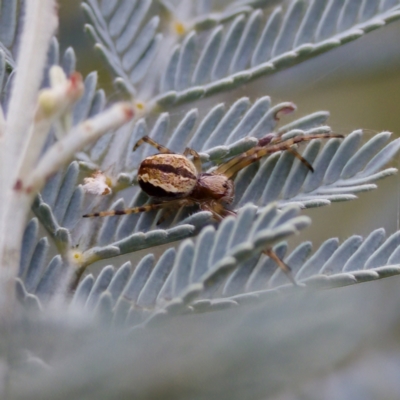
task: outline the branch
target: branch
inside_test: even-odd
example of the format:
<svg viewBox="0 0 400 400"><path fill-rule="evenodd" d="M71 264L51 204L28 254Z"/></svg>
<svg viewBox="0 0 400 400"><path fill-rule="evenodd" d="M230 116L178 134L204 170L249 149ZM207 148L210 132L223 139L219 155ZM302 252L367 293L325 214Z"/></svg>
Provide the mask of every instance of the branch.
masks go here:
<svg viewBox="0 0 400 400"><path fill-rule="evenodd" d="M27 178L25 183L21 182L21 188L25 188L26 193L36 192L42 188L46 180L73 157L75 153L86 145L96 140L105 133L110 130L116 129L128 121L133 117L133 111L132 106L128 103L117 103L108 110L100 114L94 118L86 121L78 126L65 137L53 145L46 153L35 168Z"/></svg>
<svg viewBox="0 0 400 400"><path fill-rule="evenodd" d="M26 137L33 133L30 128L34 118L38 91L42 80L43 71L45 67L47 53L50 41L57 27L58 23L56 15L56 2L53 0L33 0L26 3L24 30L23 30L21 42L17 59L17 71L12 91L7 117L7 122L5 136L5 145L7 150L4 155L6 161L5 162L4 168L10 167L9 171L15 171L16 160L21 160L25 151L21 152L21 149L26 149L29 142ZM13 176L9 176L11 183L13 180Z"/></svg>
<svg viewBox="0 0 400 400"><path fill-rule="evenodd" d="M37 110L36 110L34 123L27 148L27 151L23 158L21 167L18 172L18 177L22 180L34 167L39 157L51 127L54 122L61 117L67 114L71 107L82 95L84 89L81 75L76 72L71 75L70 79L66 78L64 73L61 68L57 66L53 66L49 72L54 81L57 76L58 81L53 83L52 88L43 90L39 93Z"/></svg>
<svg viewBox="0 0 400 400"><path fill-rule="evenodd" d="M24 14L25 19L17 59L17 70L14 81L8 111L4 137L0 146L0 238L1 290L2 298L0 304L4 311L3 315L12 313L12 306L14 299L14 278L17 273L20 245L26 215L29 209L26 196L20 196L17 202L14 202L15 196L12 186L19 166L22 162L29 140L36 104L37 95L40 85L46 61L48 46L58 24L56 12L56 2L52 0L32 0L25 3L26 7ZM16 207L17 212L10 213L12 207ZM15 214L14 220L10 217Z"/></svg>

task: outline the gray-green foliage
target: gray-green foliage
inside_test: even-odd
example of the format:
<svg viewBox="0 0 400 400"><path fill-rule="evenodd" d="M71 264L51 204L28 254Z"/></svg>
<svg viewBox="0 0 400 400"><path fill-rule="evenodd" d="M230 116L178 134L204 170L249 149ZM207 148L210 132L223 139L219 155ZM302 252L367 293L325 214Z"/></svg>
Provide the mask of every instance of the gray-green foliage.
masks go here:
<svg viewBox="0 0 400 400"><path fill-rule="evenodd" d="M320 366L326 368L346 359L370 332L373 341L382 333L373 327L375 315L371 310L353 321L346 305L361 306L360 296L341 299L328 314L313 299L330 308L334 295L315 294L316 290L350 285L400 274L399 231L388 237L384 229L377 229L364 238L354 235L341 243L335 238L327 239L317 250L306 240L289 252L287 239L309 225L311 219L301 215L301 208L319 207L356 198L357 193L376 189L378 180L398 172L387 166L400 149L400 139L391 140L390 132L382 132L366 140L361 129L348 133L345 139L312 140L301 153L315 167L313 174L289 152L276 153L242 170L235 179L237 218L229 217L217 226L209 213L191 208L179 210L157 226L161 211L99 219L81 219L82 214L93 210L118 209L146 204L148 197L137 188L136 175L139 162L154 151L145 145L132 153L133 143L146 134L178 153L190 146L199 152L205 170L255 146L270 131L284 138L330 133L327 111L319 111L282 126L280 118L296 109L291 102L274 103L267 95L252 101L247 97L235 98L228 105L212 97L340 46L400 17L400 3L396 0L295 0L287 2L234 1L214 11L212 1L182 2L141 0L88 0L81 3L89 21L85 28L114 74L116 86L134 99L138 116L132 123L105 135L93 145L80 152L68 167L51 177L31 207L35 217L27 223L23 239L19 273L16 284L18 298L23 307L22 316L12 328L19 329L25 319L31 329L17 337L10 364L10 391L18 398L107 398L127 395L137 398L268 398L316 375ZM3 110L7 111L8 93L12 80L18 25L23 6L15 0L1 2L0 33L0 78ZM105 91L97 88L97 75L94 71L85 78L85 94L71 112L74 125L102 111L107 103ZM74 50L70 48L60 55L58 40L52 39L42 85L48 86L48 71L52 65L60 65L68 75L77 68ZM83 178L100 169L112 181L112 195L100 196L85 192ZM270 247L291 269L299 286L293 286L275 263L262 252ZM127 254L127 261L105 266L97 276L85 272L89 264ZM318 340L314 347L306 338L321 335L337 344L338 351ZM313 365L308 371L298 371L284 362L292 358L295 365ZM18 388L15 382L27 379L30 370L39 374ZM382 331L396 319L393 312L383 321ZM235 368L232 376L226 372L243 361L252 368ZM338 337L327 333L331 324L338 324ZM326 352L326 359L297 349L302 345L311 353ZM46 351L47 338L57 351ZM57 140L53 131L45 146ZM52 378L48 371L53 367L59 372ZM139 258L133 252L150 249ZM92 335L95 344L90 345L85 336ZM196 100L207 97L209 102L196 104ZM50 339L49 329L61 338ZM189 105L176 114L178 105ZM135 369L134 380L126 378ZM160 355L167 346L165 360ZM291 299L299 304L293 310ZM111 383L104 388L104 377ZM117 343L115 353L108 350ZM93 332L96 326L105 333ZM67 363L60 364L69 352Z"/></svg>

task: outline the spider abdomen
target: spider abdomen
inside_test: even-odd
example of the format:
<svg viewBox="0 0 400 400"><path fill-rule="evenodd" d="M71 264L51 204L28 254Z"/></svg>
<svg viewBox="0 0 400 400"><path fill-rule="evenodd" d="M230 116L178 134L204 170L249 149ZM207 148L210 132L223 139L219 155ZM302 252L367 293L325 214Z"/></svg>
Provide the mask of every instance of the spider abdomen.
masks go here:
<svg viewBox="0 0 400 400"><path fill-rule="evenodd" d="M191 193L197 183L197 171L193 163L185 156L177 154L156 154L145 158L140 165L138 173L138 182L143 191L150 196L161 198L171 198L184 197Z"/></svg>

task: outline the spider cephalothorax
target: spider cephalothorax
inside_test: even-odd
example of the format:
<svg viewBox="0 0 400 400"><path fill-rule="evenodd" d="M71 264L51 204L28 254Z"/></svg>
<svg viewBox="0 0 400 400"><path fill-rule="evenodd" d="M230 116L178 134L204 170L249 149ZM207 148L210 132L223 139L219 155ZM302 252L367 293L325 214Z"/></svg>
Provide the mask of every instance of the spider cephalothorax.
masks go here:
<svg viewBox="0 0 400 400"><path fill-rule="evenodd" d="M86 217L122 215L148 211L156 209L193 205L197 205L203 210L210 211L216 220L220 220L228 215L235 215L235 212L225 207L233 202L234 196L234 185L233 178L239 171L268 154L284 150L292 152L307 168L313 171L312 166L293 148L294 144L320 138L342 137L343 136L329 133L294 137L283 141L279 136L271 134L259 140L258 145L220 165L211 172L203 172L199 154L192 149L188 148L181 154L177 154L146 136L139 140L134 147L133 151L143 143L147 143L155 147L160 153L145 158L140 164L137 177L140 188L154 199L153 203L124 210L116 210L83 215ZM193 157L193 161L188 158L189 154Z"/></svg>

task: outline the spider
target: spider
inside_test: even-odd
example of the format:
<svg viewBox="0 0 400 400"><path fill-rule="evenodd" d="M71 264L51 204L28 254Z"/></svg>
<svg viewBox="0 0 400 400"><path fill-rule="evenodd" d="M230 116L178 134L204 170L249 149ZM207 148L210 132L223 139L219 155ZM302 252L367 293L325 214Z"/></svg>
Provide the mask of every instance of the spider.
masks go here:
<svg viewBox="0 0 400 400"><path fill-rule="evenodd" d="M83 215L83 217L97 217L114 216L145 212L157 209L194 205L198 205L202 210L210 212L218 222L228 215L236 215L236 213L225 206L234 202L234 184L233 179L239 171L267 155L280 151L289 151L313 172L311 164L292 148L295 144L322 138L343 138L343 135L327 133L295 137L285 140L272 134L268 135L261 139L255 147L221 164L211 172L203 172L199 154L191 148L186 148L183 154L177 154L146 136L140 139L134 146L133 151L146 142L157 149L159 153L145 158L140 164L137 176L139 185L144 192L155 199L153 203L138 207L122 210L113 210ZM188 155L193 156L193 161L189 160Z"/></svg>
<svg viewBox="0 0 400 400"><path fill-rule="evenodd" d="M236 212L226 207L234 201L234 183L233 179L239 171L267 155L280 151L289 151L305 165L313 173L313 166L292 147L297 144L315 139L336 138L343 138L343 135L327 133L303 136L299 136L284 140L274 134L270 134L261 139L255 147L226 161L210 172L203 172L199 154L191 148L186 148L183 154L177 154L145 135L134 145L133 152L144 142L156 148L160 152L145 158L140 164L137 176L138 182L142 190L154 199L153 203L123 210L113 210L86 214L82 217L97 217L116 216L144 212L157 209L167 209L185 206L198 205L201 210L210 212L215 220L219 221L230 215L236 216ZM270 248L263 252L274 260L290 278L294 282L290 275L290 269ZM189 154L193 157L193 162L188 158Z"/></svg>

